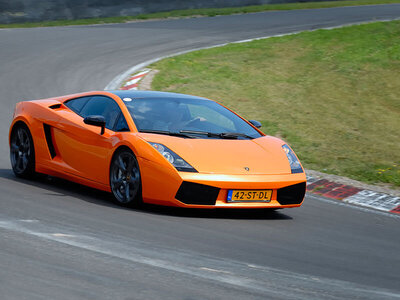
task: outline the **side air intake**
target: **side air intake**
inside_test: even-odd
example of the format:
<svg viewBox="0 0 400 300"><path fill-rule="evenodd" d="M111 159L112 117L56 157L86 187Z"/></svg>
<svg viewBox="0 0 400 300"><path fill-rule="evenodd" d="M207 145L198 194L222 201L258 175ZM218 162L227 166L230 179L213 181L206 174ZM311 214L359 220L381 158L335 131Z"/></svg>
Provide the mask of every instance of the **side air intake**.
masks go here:
<svg viewBox="0 0 400 300"><path fill-rule="evenodd" d="M55 148L53 142L51 131L51 126L47 124L43 124L44 130L45 135L47 144L49 151L50 154L52 159L56 156L56 153Z"/></svg>
<svg viewBox="0 0 400 300"><path fill-rule="evenodd" d="M57 109L61 107L61 104L54 104L48 107L51 109Z"/></svg>

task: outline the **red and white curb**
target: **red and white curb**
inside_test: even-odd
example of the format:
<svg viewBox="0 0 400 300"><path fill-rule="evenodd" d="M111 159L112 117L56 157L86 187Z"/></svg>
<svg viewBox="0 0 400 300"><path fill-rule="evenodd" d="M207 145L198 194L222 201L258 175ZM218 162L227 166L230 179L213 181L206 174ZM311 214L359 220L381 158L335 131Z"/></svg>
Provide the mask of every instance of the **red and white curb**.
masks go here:
<svg viewBox="0 0 400 300"><path fill-rule="evenodd" d="M139 81L143 79L151 70L152 69L144 69L139 72L131 76L119 89L122 90L137 90L138 88Z"/></svg>
<svg viewBox="0 0 400 300"><path fill-rule="evenodd" d="M307 192L333 199L340 200L344 202L360 206L372 208L382 211L390 212L400 214L400 197L393 196L388 194L358 188L348 185L341 184L324 179L320 179L309 176L307 176Z"/></svg>

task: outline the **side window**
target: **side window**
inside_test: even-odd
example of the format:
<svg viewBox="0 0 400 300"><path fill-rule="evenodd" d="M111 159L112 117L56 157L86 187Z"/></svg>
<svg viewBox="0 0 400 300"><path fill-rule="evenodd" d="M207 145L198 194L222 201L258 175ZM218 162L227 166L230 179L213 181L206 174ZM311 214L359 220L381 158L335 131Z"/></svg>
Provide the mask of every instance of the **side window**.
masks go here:
<svg viewBox="0 0 400 300"><path fill-rule="evenodd" d="M84 105L79 114L84 117L91 115L101 115L105 117L106 123L106 128L113 130L116 123L117 119L121 112L121 111L117 103L112 99L105 96L92 96L88 102Z"/></svg>
<svg viewBox="0 0 400 300"><path fill-rule="evenodd" d="M122 131L129 131L129 128L124 116L123 115L121 112L115 126L114 130L119 132Z"/></svg>
<svg viewBox="0 0 400 300"><path fill-rule="evenodd" d="M64 103L66 106L76 113L79 114L82 109L91 97L80 97L82 98L78 98L70 100Z"/></svg>

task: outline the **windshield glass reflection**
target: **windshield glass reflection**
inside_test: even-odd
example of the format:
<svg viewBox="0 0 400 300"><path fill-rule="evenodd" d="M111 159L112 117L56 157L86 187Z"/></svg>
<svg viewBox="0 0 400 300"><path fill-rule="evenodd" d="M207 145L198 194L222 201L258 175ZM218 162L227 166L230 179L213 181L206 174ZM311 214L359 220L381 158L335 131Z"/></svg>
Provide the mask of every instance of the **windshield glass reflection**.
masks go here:
<svg viewBox="0 0 400 300"><path fill-rule="evenodd" d="M226 133L237 133L236 138L242 139L247 138L256 138L262 135L242 119L227 109L217 103L210 100L177 98L136 98L129 102L125 102L138 130L143 132L148 131L154 132L158 131L174 133L186 132L192 135L196 135L201 138L218 138L218 135L227 136ZM207 136L201 133L209 133Z"/></svg>

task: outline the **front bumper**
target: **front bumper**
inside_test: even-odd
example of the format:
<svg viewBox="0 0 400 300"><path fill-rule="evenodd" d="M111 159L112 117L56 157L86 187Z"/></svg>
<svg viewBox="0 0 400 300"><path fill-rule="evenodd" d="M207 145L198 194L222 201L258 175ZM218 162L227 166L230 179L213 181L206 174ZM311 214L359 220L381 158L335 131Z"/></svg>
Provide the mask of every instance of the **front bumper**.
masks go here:
<svg viewBox="0 0 400 300"><path fill-rule="evenodd" d="M178 191L175 196L174 203L177 206L184 207L207 208L276 208L299 207L302 203L304 198L306 186L306 177L304 173L297 174L271 175L225 175L179 172L183 180ZM247 190L272 189L272 197L270 202L228 202L227 197L229 189L242 189Z"/></svg>

